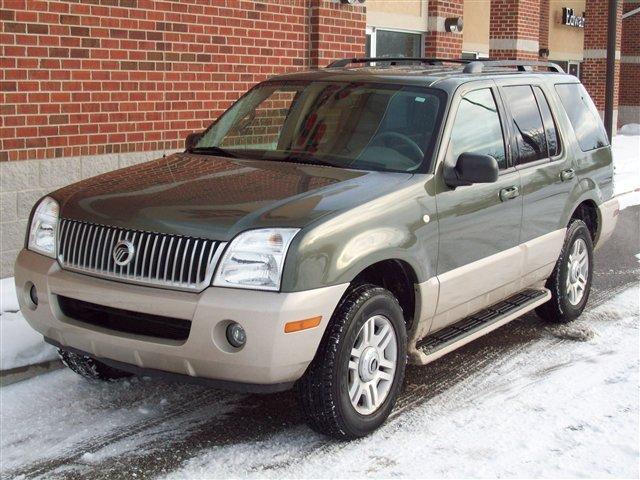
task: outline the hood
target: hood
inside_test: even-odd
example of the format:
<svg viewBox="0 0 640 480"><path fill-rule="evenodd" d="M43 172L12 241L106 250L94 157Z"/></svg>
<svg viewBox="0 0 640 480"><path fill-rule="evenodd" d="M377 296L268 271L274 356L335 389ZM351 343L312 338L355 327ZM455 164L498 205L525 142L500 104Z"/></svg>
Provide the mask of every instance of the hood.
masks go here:
<svg viewBox="0 0 640 480"><path fill-rule="evenodd" d="M241 231L264 227L303 227L326 215L352 208L371 199L395 190L399 184L410 178L411 174L369 172L303 164L255 160L246 160L187 154L176 154L168 157L111 172L79 182L56 191L52 195L61 205L61 217L118 227L228 241Z"/></svg>

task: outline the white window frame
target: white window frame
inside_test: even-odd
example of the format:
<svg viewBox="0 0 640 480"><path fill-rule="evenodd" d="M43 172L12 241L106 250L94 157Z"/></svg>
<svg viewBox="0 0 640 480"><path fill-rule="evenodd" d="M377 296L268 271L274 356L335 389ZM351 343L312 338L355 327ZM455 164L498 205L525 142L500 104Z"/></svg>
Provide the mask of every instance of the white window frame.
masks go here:
<svg viewBox="0 0 640 480"><path fill-rule="evenodd" d="M577 78L580 78L581 70L581 62L577 61L573 61L569 60L571 61L567 61L567 72L565 73L569 73L570 72L570 68L573 64L574 65L577 67Z"/></svg>
<svg viewBox="0 0 640 480"><path fill-rule="evenodd" d="M425 50L425 32L419 31L402 29L381 27L367 26L366 29L366 34L370 36L370 57L374 58L377 54L377 31L379 30L393 32L415 34L420 35L420 48L419 57L423 57Z"/></svg>
<svg viewBox="0 0 640 480"><path fill-rule="evenodd" d="M460 53L469 55L473 55L475 60L485 60L489 58L489 56L480 52L476 51L472 51L464 50Z"/></svg>

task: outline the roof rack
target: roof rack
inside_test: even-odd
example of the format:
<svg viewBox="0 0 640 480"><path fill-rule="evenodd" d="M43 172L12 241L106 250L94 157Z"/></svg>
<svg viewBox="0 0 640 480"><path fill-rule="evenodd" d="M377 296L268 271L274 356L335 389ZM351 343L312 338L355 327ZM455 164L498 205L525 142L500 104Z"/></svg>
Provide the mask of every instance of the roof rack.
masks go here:
<svg viewBox="0 0 640 480"><path fill-rule="evenodd" d="M551 62L520 60L493 60L489 59L483 60L458 59L440 58L406 57L372 57L370 58L353 58L339 59L330 63L326 68L338 68L345 67L352 64L363 64L377 62L384 62L392 65L396 65L400 63L420 63L430 65L442 65L446 63L464 64L463 73L482 73L485 68L516 67L518 71L532 71L534 67L545 67L550 71L560 73L566 73L558 64Z"/></svg>
<svg viewBox="0 0 640 480"><path fill-rule="evenodd" d="M466 64L463 70L463 73L482 73L486 67L516 67L518 71L532 71L534 67L546 67L550 71L561 73L565 73L563 69L558 64L550 62L519 60L475 60Z"/></svg>
<svg viewBox="0 0 640 480"><path fill-rule="evenodd" d="M349 58L336 60L330 63L326 68L336 68L345 67L351 64L360 64L378 62L392 63L390 65L395 65L399 63L421 63L431 65L441 65L444 63L448 63L467 64L472 60L458 59L434 58L412 57L369 57L367 58Z"/></svg>

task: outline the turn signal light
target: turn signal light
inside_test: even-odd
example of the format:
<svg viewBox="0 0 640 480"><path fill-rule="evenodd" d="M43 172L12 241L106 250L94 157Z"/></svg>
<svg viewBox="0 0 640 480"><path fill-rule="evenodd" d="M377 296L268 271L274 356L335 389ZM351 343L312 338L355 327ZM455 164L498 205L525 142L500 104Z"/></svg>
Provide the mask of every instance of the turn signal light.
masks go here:
<svg viewBox="0 0 640 480"><path fill-rule="evenodd" d="M322 316L319 316L311 318L292 322L285 323L284 329L285 333L291 333L299 331L316 327L321 323Z"/></svg>

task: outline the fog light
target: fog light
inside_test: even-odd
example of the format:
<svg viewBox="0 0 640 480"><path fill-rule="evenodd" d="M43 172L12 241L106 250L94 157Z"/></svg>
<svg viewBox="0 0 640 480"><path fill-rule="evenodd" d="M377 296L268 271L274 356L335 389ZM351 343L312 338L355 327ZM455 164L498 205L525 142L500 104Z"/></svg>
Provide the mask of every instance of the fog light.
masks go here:
<svg viewBox="0 0 640 480"><path fill-rule="evenodd" d="M238 348L242 347L246 341L246 332L240 324L233 322L227 326L226 332L226 336L227 340L233 347Z"/></svg>

